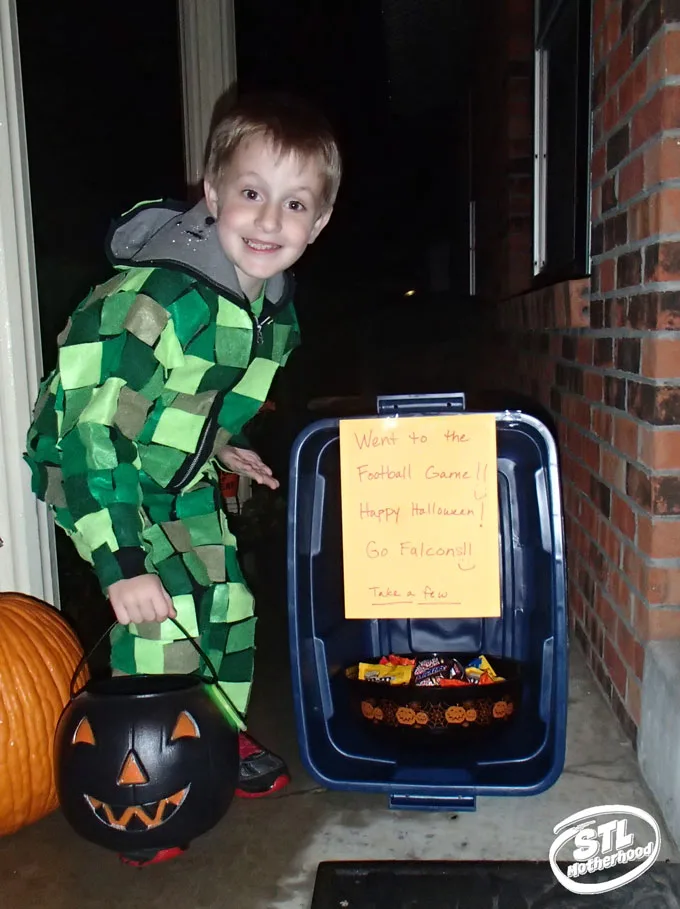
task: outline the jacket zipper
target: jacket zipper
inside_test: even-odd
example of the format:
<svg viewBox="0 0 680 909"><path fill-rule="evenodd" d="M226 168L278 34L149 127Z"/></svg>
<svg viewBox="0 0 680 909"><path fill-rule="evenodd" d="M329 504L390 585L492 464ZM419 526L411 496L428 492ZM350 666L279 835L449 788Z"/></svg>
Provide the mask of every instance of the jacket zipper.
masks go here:
<svg viewBox="0 0 680 909"><path fill-rule="evenodd" d="M210 411L196 449L190 459L172 479L167 488L170 491L180 491L195 475L205 455L207 448L213 444L217 431L217 414L229 389L226 389L217 396Z"/></svg>
<svg viewBox="0 0 680 909"><path fill-rule="evenodd" d="M216 431L216 424L218 409L217 405L221 406L223 400L230 388L221 392L215 400L206 421L202 435L199 440L196 450L187 464L182 468L180 473L173 478L167 489L176 492L181 490L194 476L204 456L208 441L212 445ZM273 316L269 315L260 320L251 313L255 333L254 342L251 349L251 359L257 347L263 343L263 328L273 321Z"/></svg>

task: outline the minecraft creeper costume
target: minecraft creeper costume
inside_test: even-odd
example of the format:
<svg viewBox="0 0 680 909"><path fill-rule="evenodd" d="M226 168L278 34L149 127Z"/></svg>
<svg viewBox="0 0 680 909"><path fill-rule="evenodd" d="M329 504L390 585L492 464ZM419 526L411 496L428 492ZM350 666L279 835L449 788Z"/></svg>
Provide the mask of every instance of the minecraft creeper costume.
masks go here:
<svg viewBox="0 0 680 909"><path fill-rule="evenodd" d="M26 459L31 468L34 493L45 501L84 559L91 563L104 591L115 581L155 572L173 599L179 622L198 640L216 668L224 693L243 717L247 708L253 672L255 616L253 599L239 567L236 543L222 508L215 455L225 444L248 447L240 431L263 405L276 372L300 341L292 299L292 278L286 274L271 278L261 299L252 304L243 296L232 263L225 257L204 201L187 212L150 202L134 209L112 228L107 253L121 273L94 289L78 306L58 340L58 364L41 386L27 440ZM194 649L171 622L118 626L112 636L112 668L127 673L190 672L200 668Z"/></svg>

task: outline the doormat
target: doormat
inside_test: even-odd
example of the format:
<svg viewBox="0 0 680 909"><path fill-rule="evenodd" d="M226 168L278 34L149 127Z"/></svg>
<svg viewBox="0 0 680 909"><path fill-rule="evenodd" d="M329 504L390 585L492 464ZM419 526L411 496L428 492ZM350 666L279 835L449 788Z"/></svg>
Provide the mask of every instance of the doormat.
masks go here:
<svg viewBox="0 0 680 909"><path fill-rule="evenodd" d="M571 893L557 881L548 862L476 862L385 861L381 862L323 862L318 867L311 909L532 909L562 909L604 909L617 908L661 909L678 906L680 898L680 865L660 862L639 878L621 888L596 895ZM591 874L588 881L597 882L598 874Z"/></svg>

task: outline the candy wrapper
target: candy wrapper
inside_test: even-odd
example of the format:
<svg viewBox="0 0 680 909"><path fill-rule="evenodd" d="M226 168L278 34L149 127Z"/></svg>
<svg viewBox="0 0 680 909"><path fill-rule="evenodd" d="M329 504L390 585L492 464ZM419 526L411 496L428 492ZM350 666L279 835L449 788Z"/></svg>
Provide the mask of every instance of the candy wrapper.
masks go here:
<svg viewBox="0 0 680 909"><path fill-rule="evenodd" d="M376 682L393 685L405 685L411 683L412 673L412 666L403 666L403 665L359 663L359 670L358 674L359 680Z"/></svg>
<svg viewBox="0 0 680 909"><path fill-rule="evenodd" d="M392 685L404 685L413 684L419 687L460 687L474 685L488 685L505 681L502 677L497 674L484 654L477 657L464 667L458 659L435 656L419 659L403 657L393 654L381 658L377 663L358 663L358 678L362 681L369 681Z"/></svg>

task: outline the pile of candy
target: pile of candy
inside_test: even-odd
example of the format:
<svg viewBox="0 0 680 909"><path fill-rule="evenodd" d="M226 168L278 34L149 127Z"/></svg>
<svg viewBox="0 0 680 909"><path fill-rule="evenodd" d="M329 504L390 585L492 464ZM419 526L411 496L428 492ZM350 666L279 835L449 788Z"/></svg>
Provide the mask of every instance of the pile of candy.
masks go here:
<svg viewBox="0 0 680 909"><path fill-rule="evenodd" d="M447 687L494 684L505 680L496 673L484 655L477 657L464 667L458 659L439 656L434 656L421 659L411 659L394 655L380 658L379 663L358 663L358 680L376 682L393 685L409 685L435 687Z"/></svg>

